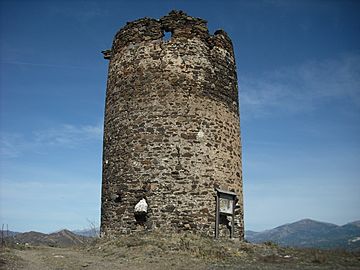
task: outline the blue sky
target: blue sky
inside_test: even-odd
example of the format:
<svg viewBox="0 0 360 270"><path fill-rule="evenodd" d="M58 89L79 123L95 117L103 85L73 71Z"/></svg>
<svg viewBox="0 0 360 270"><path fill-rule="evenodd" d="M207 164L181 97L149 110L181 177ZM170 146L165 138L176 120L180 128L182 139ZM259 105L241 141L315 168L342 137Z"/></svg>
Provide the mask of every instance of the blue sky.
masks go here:
<svg viewBox="0 0 360 270"><path fill-rule="evenodd" d="M101 51L110 48L114 34L127 22L143 17L159 18L173 9L182 9L190 15L207 19L210 32L224 28L233 39L238 71L240 93L246 229L261 230L305 218L309 218L341 224L360 219L360 18L360 3L356 1L269 1L0 1L0 39L1 44L0 57L0 151L0 223L8 224L10 229L20 231L36 230L50 232L63 228L78 229L89 227L89 221L98 223L100 212L101 161L102 151L102 127L108 62L102 58Z"/></svg>

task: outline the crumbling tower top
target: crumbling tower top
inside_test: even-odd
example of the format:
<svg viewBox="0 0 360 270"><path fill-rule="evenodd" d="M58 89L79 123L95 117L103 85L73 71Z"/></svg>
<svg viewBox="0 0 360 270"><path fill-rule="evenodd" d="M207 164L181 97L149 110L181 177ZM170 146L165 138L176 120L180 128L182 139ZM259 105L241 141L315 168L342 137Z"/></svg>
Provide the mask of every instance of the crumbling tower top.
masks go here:
<svg viewBox="0 0 360 270"><path fill-rule="evenodd" d="M230 53L233 54L233 49L231 40L225 31L221 30L215 31L214 36L210 34L207 27L207 21L202 19L189 16L182 11L177 11L173 10L167 15L159 19L145 18L139 19L132 22L128 22L123 28L119 30L115 36L113 46L113 52L131 44L135 44L146 41L155 41L161 39L165 36L165 32L170 32L173 39L179 39L183 38L187 39L197 37L207 44L210 48L214 46L225 49ZM106 54L105 58L109 58L110 55Z"/></svg>

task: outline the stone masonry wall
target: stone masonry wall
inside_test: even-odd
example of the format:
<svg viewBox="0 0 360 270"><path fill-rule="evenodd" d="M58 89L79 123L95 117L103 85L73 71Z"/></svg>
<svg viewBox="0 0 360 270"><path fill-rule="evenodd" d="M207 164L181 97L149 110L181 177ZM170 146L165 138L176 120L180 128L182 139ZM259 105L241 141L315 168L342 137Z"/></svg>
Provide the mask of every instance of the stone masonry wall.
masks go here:
<svg viewBox="0 0 360 270"><path fill-rule="evenodd" d="M143 230L163 229L168 230L189 230L214 236L215 226L215 187L236 192L239 200L236 212L235 236L242 239L244 231L243 220L242 175L238 93L235 60L231 41L225 32L221 30L209 35L205 20L191 17L180 11L173 11L159 20L145 18L129 23L116 34L111 50L104 52L105 58L110 59L106 99L104 137L101 227L102 234L128 233ZM148 205L148 214L140 219L135 217L134 207L144 197ZM225 236L228 232L224 220L220 235ZM170 40L163 40L164 32L171 32L172 36Z"/></svg>

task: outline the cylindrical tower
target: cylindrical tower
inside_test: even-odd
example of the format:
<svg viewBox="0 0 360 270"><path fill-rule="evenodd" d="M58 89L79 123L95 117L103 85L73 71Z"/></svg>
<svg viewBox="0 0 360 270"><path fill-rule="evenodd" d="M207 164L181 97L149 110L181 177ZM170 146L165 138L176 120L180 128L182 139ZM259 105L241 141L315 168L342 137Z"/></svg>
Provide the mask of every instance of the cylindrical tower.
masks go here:
<svg viewBox="0 0 360 270"><path fill-rule="evenodd" d="M238 92L235 60L231 41L225 31L219 30L210 36L205 20L191 17L180 11L173 11L159 20L145 18L129 23L116 34L111 50L104 52L104 57L110 60L107 87L104 133L102 200L101 219L101 231L103 235L155 229L174 230L189 230L214 236L215 226L215 188L236 192L238 198L235 216L235 235L242 240L244 231L243 216L241 146L240 134ZM220 235L225 235L229 225L227 220L221 219L223 225ZM172 34L168 40L164 38L166 33Z"/></svg>

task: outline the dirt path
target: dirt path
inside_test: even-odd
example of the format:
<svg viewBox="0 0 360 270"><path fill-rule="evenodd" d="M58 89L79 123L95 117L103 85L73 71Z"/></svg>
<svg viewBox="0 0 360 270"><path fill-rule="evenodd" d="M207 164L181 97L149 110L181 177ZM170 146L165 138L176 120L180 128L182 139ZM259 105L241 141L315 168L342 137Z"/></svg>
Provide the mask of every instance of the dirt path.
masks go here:
<svg viewBox="0 0 360 270"><path fill-rule="evenodd" d="M164 257L159 254L156 257L150 254L140 255L137 253L130 257L118 252L110 253L101 253L97 254L84 250L44 247L37 247L23 250L18 250L14 249L8 250L3 255L5 263L0 268L9 270L16 269L38 270L42 269L46 270L89 269L93 270L108 269L127 269L131 270L166 269L207 269L205 264L196 259L173 256Z"/></svg>
<svg viewBox="0 0 360 270"><path fill-rule="evenodd" d="M11 250L13 260L15 257L15 268L13 268L10 263L10 267L4 269L18 269L37 270L42 269L46 270L75 269L122 269L117 262L105 260L102 256L98 256L95 254L90 254L83 250L79 250L68 248L37 247L23 250L17 250L15 249Z"/></svg>
<svg viewBox="0 0 360 270"><path fill-rule="evenodd" d="M31 249L27 250L14 250L14 255L20 258L28 270L43 269L45 270L50 269L47 264L46 261L46 257L43 251L39 252L39 250L37 249Z"/></svg>

